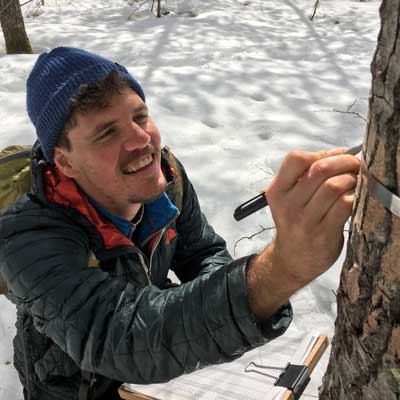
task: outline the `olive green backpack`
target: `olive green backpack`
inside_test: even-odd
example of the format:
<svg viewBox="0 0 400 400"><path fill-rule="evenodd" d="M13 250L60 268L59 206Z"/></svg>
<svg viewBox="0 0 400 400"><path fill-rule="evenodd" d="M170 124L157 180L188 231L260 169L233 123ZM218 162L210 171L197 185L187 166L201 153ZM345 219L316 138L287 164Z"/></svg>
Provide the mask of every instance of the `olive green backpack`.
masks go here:
<svg viewBox="0 0 400 400"><path fill-rule="evenodd" d="M30 155L32 146L10 146L0 151L0 214L19 198L23 194L30 191L31 187L30 160ZM162 152L177 175L177 180L172 195L172 200L177 207L181 210L183 194L183 188L179 164L168 148L164 147ZM6 294L8 290L5 282L0 273L0 294Z"/></svg>
<svg viewBox="0 0 400 400"><path fill-rule="evenodd" d="M19 198L23 194L29 191L31 186L30 167L30 158L31 146L10 146L0 152L0 212L5 209Z"/></svg>
<svg viewBox="0 0 400 400"><path fill-rule="evenodd" d="M30 167L30 158L31 146L11 146L4 149L0 152L0 213L19 198L23 194L29 191L31 186ZM5 294L7 291L7 286L0 273L0 294Z"/></svg>

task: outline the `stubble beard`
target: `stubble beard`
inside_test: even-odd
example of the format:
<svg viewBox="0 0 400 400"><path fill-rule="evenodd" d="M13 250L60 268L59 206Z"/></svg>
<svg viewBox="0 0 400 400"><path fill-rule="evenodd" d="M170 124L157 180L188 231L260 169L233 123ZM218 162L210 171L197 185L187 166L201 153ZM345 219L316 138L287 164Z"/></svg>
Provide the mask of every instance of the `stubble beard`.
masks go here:
<svg viewBox="0 0 400 400"><path fill-rule="evenodd" d="M159 181L153 187L155 188L149 194L139 195L132 195L132 197L130 197L129 202L132 204L145 203L143 204L149 203L161 197L163 193L165 193L168 185L166 179L162 173L161 174L160 178L159 176Z"/></svg>

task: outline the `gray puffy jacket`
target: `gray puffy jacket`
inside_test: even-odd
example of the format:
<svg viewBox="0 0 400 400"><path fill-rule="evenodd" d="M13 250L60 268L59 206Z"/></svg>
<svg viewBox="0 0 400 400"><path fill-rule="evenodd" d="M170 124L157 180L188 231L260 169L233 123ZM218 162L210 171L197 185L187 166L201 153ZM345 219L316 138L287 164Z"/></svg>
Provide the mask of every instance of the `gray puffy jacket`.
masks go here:
<svg viewBox="0 0 400 400"><path fill-rule="evenodd" d="M24 387L25 397L34 400L75 400L88 396L94 399L117 399L117 386L122 382L145 383L162 382L205 365L229 361L283 333L291 321L291 305L284 307L270 319L257 324L248 306L245 279L247 257L233 262L222 238L215 233L201 212L195 192L181 165L183 194L180 211L170 201L175 195L173 182L165 195L146 206L141 228L130 237L126 237L110 222L98 214L72 180L58 175L44 161L37 145L32 154L33 192L22 197L0 218L0 270L9 288L8 297L18 308L17 335L14 341L16 367ZM182 283L178 286L171 285L167 277L169 270L173 270ZM167 162L164 158L164 172L169 180L174 180ZM90 373L92 387L88 389L85 380Z"/></svg>

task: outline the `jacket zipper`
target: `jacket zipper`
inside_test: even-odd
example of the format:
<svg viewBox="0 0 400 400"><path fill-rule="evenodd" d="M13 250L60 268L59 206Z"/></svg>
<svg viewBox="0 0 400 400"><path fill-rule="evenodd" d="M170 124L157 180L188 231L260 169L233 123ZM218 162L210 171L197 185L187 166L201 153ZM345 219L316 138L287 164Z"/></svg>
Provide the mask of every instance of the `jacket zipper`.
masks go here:
<svg viewBox="0 0 400 400"><path fill-rule="evenodd" d="M145 273L147 280L148 284L151 285L151 273L152 259L155 251L159 244L164 233L166 229L166 227L162 228L164 229L158 231L153 234L142 243L146 243L149 239L157 234L159 234L159 236L151 252L149 261L147 258L140 249L136 248L137 253L143 270Z"/></svg>
<svg viewBox="0 0 400 400"><path fill-rule="evenodd" d="M161 231L153 248L150 255L149 268L149 274L151 275L152 266L152 262L153 256L155 252L155 251L159 244L165 232L166 228L165 226Z"/></svg>
<svg viewBox="0 0 400 400"><path fill-rule="evenodd" d="M153 233L149 236L140 244L141 246L142 247L146 245L152 237L154 237L157 233L165 231L168 226L169 226L177 219L180 214L179 210L178 210L175 216L169 220L165 225L164 223L164 227Z"/></svg>
<svg viewBox="0 0 400 400"><path fill-rule="evenodd" d="M136 251L140 261L140 263L145 274L147 281L148 285L151 285L150 273L149 268L146 263L146 258L144 254L138 249L136 247Z"/></svg>
<svg viewBox="0 0 400 400"><path fill-rule="evenodd" d="M180 213L178 212L162 229L155 232L149 236L142 242L141 246L143 246L153 237L158 233L160 234L154 246L150 255L150 260L148 260L144 253L137 247L135 245L135 250L139 258L141 266L145 274L147 281L148 285L152 285L151 278L151 266L154 253L159 244L164 233L167 228L172 222L176 220Z"/></svg>

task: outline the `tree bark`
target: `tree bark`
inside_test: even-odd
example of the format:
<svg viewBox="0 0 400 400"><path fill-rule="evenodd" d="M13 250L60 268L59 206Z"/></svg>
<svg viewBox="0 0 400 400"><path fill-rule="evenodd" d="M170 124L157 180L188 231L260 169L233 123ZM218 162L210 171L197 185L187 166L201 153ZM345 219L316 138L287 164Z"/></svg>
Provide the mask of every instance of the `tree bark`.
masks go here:
<svg viewBox="0 0 400 400"><path fill-rule="evenodd" d="M343 267L338 295L338 314L329 365L320 392L320 400L394 400L400 397L400 218L394 215L372 196L367 187L366 180L363 175L358 184L356 205L353 214L346 260ZM367 170L372 175L392 192L399 196L400 178L400 156L399 147L400 125L400 49L399 34L400 0L384 0L380 8L381 28L378 39L378 44L371 67L373 77L369 106L369 115L363 151L363 156Z"/></svg>
<svg viewBox="0 0 400 400"><path fill-rule="evenodd" d="M19 0L0 0L0 20L3 33L5 40L7 54L11 54L32 53L32 51L28 37L26 33L24 22L20 5Z"/></svg>

